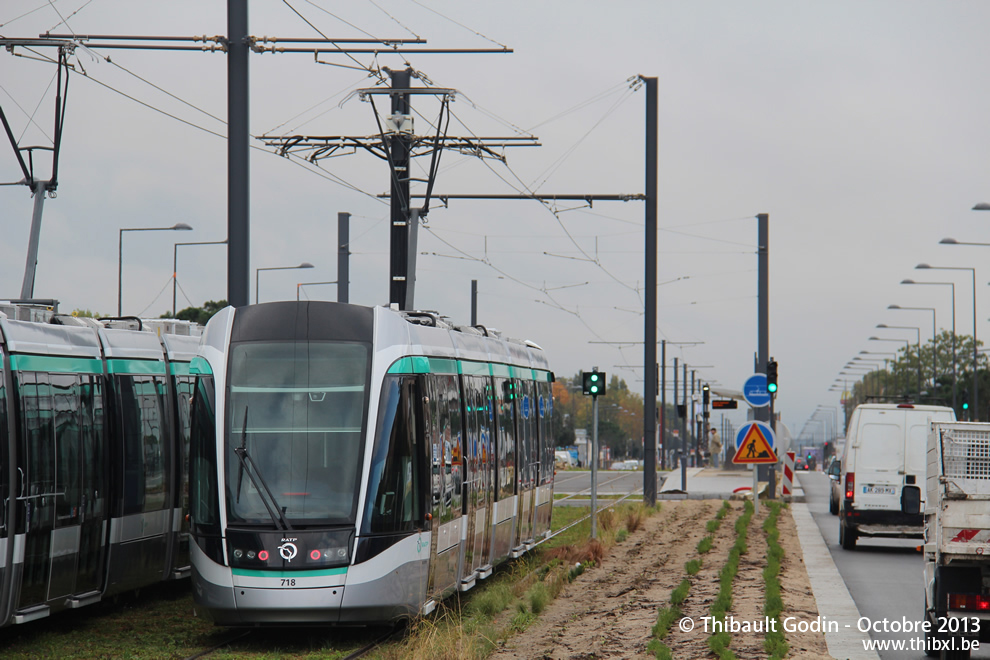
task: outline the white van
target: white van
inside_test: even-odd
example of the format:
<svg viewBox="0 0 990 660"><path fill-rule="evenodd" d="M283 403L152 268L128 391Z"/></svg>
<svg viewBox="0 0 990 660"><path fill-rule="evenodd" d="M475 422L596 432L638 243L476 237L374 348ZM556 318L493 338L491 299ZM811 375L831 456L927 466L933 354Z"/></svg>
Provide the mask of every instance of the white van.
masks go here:
<svg viewBox="0 0 990 660"><path fill-rule="evenodd" d="M842 548L852 550L859 537L905 538L924 538L923 511L925 487L927 439L931 421L955 421L955 413L948 407L904 403L900 404L864 404L856 407L850 418L840 472L839 536Z"/></svg>

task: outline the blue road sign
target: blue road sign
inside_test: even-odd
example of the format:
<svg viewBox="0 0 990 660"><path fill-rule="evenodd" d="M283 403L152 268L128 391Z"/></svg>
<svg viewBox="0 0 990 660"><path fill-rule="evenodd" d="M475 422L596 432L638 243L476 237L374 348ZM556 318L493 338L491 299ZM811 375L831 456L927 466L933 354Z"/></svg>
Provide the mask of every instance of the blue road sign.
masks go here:
<svg viewBox="0 0 990 660"><path fill-rule="evenodd" d="M769 445L770 449L775 449L775 435L767 423L759 421L750 421L743 424L737 432L735 440L736 448L739 449L750 434L755 430L761 434L763 439Z"/></svg>
<svg viewBox="0 0 990 660"><path fill-rule="evenodd" d="M769 405L772 397L767 389L767 378L765 374L755 374L746 380L743 386L743 395L748 404L754 407L761 407Z"/></svg>

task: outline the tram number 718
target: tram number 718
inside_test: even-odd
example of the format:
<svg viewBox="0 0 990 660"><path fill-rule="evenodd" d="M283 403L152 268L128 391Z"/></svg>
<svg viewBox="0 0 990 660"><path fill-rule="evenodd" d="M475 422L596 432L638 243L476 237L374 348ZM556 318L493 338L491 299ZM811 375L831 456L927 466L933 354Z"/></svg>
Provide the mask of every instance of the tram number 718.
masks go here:
<svg viewBox="0 0 990 660"><path fill-rule="evenodd" d="M292 587L296 586L296 580L294 579L290 579L282 578L281 581L281 586L284 587Z"/></svg>

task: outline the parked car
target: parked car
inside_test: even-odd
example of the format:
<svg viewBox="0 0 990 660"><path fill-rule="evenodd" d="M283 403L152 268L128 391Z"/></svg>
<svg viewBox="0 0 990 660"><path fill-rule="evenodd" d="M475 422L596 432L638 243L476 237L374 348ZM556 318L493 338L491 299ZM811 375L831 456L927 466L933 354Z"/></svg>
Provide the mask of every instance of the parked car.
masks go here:
<svg viewBox="0 0 990 660"><path fill-rule="evenodd" d="M831 457L826 470L830 483L830 491L829 510L832 515L838 515L841 496L841 482L840 478L841 468L841 463L835 456Z"/></svg>

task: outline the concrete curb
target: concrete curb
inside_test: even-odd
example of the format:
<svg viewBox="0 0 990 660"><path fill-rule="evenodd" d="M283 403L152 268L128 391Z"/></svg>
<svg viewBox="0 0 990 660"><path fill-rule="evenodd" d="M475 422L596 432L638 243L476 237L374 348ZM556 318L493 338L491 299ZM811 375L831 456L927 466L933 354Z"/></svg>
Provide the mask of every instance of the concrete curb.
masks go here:
<svg viewBox="0 0 990 660"><path fill-rule="evenodd" d="M860 614L836 567L826 544L806 504L797 501L790 506L797 530L798 539L802 548L805 565L820 616L824 622L837 622L839 632L825 632L825 638L829 653L835 658L854 660L879 660L879 655L874 651L865 650L864 641L870 641L869 634L858 631L857 624Z"/></svg>

